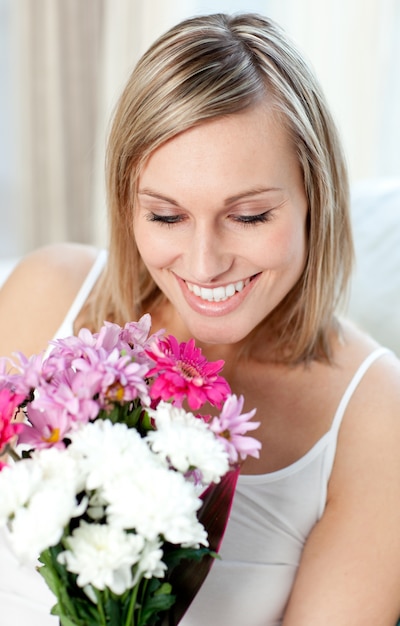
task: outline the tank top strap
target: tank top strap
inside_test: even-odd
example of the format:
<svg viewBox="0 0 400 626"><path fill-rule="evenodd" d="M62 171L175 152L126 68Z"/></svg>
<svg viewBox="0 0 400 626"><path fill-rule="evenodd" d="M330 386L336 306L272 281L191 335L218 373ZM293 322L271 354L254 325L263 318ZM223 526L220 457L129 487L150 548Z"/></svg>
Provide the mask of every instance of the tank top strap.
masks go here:
<svg viewBox="0 0 400 626"><path fill-rule="evenodd" d="M338 432L348 405L356 389L366 373L375 361L385 354L387 354L391 352L389 348L383 347L379 347L369 354L359 366L344 393L339 404L332 423L331 432L337 434Z"/></svg>
<svg viewBox="0 0 400 626"><path fill-rule="evenodd" d="M95 284L101 273L105 265L108 253L106 249L101 249L96 258L85 279L75 297L62 323L54 337L55 338L60 338L72 334L72 330L75 320L83 306Z"/></svg>

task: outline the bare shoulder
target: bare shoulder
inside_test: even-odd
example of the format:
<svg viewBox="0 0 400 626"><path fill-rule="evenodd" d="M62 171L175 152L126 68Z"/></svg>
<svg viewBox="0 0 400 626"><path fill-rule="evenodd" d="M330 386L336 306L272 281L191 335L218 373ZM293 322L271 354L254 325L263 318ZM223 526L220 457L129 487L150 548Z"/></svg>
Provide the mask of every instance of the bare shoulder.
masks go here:
<svg viewBox="0 0 400 626"><path fill-rule="evenodd" d="M344 327L344 362L349 364L352 369L363 363L367 364L372 356L371 363L367 368L353 396L349 408L350 412L357 413L361 411L365 417L369 416L380 415L384 412L390 412L393 408L395 413L399 411L400 397L400 359L389 349L381 346L367 335L348 322Z"/></svg>
<svg viewBox="0 0 400 626"><path fill-rule="evenodd" d="M369 355L374 354L378 357L369 364L350 398L340 427L334 464L328 487L328 496L325 511L306 542L301 564L284 622L285 626L354 624L395 624L400 613L400 597L398 591L398 582L400 578L400 456L399 452L400 430L400 362L392 352L375 352L380 348L372 339L350 326L344 325L344 342L338 350L338 371L349 382L361 363L368 363Z"/></svg>
<svg viewBox="0 0 400 626"><path fill-rule="evenodd" d="M363 375L352 396L348 405L339 434L337 454L331 484L331 495L340 497L353 487L357 489L369 489L373 493L373 486L382 491L393 487L398 492L400 512L400 482L397 477L396 484L389 477L400 476L400 456L398 452L398 446L400 439L400 361L392 351L379 351L380 346L356 329L350 326L345 329L348 354L356 354L359 363L368 362L369 355L375 354L377 358L373 359Z"/></svg>
<svg viewBox="0 0 400 626"><path fill-rule="evenodd" d="M62 321L83 281L94 261L98 252L96 248L80 244L63 243L51 245L38 249L24 257L11 274L0 291L0 355L8 355L18 350L28 354L36 353L44 349Z"/></svg>

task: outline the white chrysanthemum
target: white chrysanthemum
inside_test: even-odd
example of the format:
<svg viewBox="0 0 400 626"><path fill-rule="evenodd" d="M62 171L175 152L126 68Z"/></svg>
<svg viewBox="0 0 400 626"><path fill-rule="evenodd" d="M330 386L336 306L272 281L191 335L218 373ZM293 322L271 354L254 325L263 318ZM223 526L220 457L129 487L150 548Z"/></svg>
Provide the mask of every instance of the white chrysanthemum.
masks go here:
<svg viewBox="0 0 400 626"><path fill-rule="evenodd" d="M19 462L13 469L17 470L16 475L20 472L19 467L25 467L25 475L22 471L19 478L25 476L30 487L29 491L25 492L25 497L13 511L13 515L9 522L9 536L10 544L18 558L22 561L32 561L38 558L41 551L55 544L60 540L65 526L71 518L81 514L87 506L85 501L78 505L76 499L76 494L80 489L80 481L74 464L62 450L53 449L37 451L33 459Z"/></svg>
<svg viewBox="0 0 400 626"><path fill-rule="evenodd" d="M68 448L68 453L79 465L81 473L86 477L86 489L91 490L97 489L114 477L131 472L134 464L139 469L143 463L155 462L146 444L135 429L130 429L123 423L112 424L109 420L98 420L87 425L70 435L72 442Z"/></svg>
<svg viewBox="0 0 400 626"><path fill-rule="evenodd" d="M84 480L80 468L75 461L68 453L68 449L60 449L54 448L38 450L33 453L32 458L34 464L40 468L42 476L41 481L49 484L52 483L59 487L63 486L77 493L81 492L84 488Z"/></svg>
<svg viewBox="0 0 400 626"><path fill-rule="evenodd" d="M153 542L146 542L139 561L137 575L138 579L142 575L146 578L150 578L155 577L159 578L163 577L167 568L166 564L162 560L163 556L163 552L161 548L162 544L158 541Z"/></svg>
<svg viewBox="0 0 400 626"><path fill-rule="evenodd" d="M75 494L69 490L51 485L34 494L31 498L28 505L19 509L10 525L10 545L21 562L35 561L43 550L58 543L63 535L64 528L71 518L83 512L85 505L79 507L76 503Z"/></svg>
<svg viewBox="0 0 400 626"><path fill-rule="evenodd" d="M27 459L17 463L13 466L5 467L0 473L0 527L6 524L10 516L14 515L16 511L28 501L32 493L41 484L42 473L39 466L34 464L33 460Z"/></svg>
<svg viewBox="0 0 400 626"><path fill-rule="evenodd" d="M198 522L196 513L202 502L197 498L193 484L185 481L181 474L163 467L156 467L151 465L123 477L119 477L118 481L111 481L104 487L104 496L108 501L107 515L110 524L127 529L134 529L148 540L153 541L161 537L174 544L197 545L201 543L207 545L206 533L202 525Z"/></svg>
<svg viewBox="0 0 400 626"><path fill-rule="evenodd" d="M201 418L197 418L183 409L174 407L169 403L161 402L156 409L150 412L155 421L157 430L148 433L147 438L153 451L159 455L163 460L182 473L195 469L200 471L203 483L219 482L220 478L229 470L228 456L224 447L217 437L210 430L207 425Z"/></svg>
<svg viewBox="0 0 400 626"><path fill-rule="evenodd" d="M78 575L77 584L84 588L89 585L101 590L107 587L116 594L121 594L132 587L134 583L132 572L132 567L137 564L140 558L140 553L144 545L143 538L132 533L127 533L120 529L106 525L96 524L88 524L82 521L80 525L67 540L68 549L58 555L58 560L66 566L67 570Z"/></svg>

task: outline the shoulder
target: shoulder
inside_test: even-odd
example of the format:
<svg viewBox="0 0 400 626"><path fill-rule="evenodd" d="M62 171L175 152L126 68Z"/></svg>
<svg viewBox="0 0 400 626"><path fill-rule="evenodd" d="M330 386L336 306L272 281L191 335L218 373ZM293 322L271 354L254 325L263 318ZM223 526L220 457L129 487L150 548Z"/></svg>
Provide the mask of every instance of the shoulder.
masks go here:
<svg viewBox="0 0 400 626"><path fill-rule="evenodd" d="M82 283L94 262L98 253L96 248L80 244L63 243L51 245L38 249L24 257L9 277L0 292L0 355L7 355L19 349L26 354L36 353L44 349L62 321Z"/></svg>
<svg viewBox="0 0 400 626"><path fill-rule="evenodd" d="M383 346L350 322L342 322L343 333L341 347L338 352L339 365L343 363L343 370L348 369L349 375L365 363L365 372L362 377L351 401L357 407L362 408L368 414L372 412L378 401L382 407L390 408L392 403L396 404L400 399L400 360L390 348Z"/></svg>
<svg viewBox="0 0 400 626"><path fill-rule="evenodd" d="M327 615L329 624L394 623L400 611L398 584L400 573L400 456L399 452L400 430L400 362L393 353L388 352L380 355L365 371L354 391L347 406L339 432L335 459L328 487L328 495L324 513L307 540L285 623L296 624L325 624ZM379 346L370 337L346 324L343 328L343 338L336 350L336 365L331 368L330 386L335 386L338 379L342 393L358 368ZM298 620L299 606L302 617Z"/></svg>
<svg viewBox="0 0 400 626"><path fill-rule="evenodd" d="M28 270L36 270L40 268L47 267L48 271L47 274L53 270L57 272L61 270L67 270L69 275L78 274L88 268L94 261L98 253L98 249L92 246L78 243L66 242L44 246L35 250L24 257L17 266L17 269Z"/></svg>
<svg viewBox="0 0 400 626"><path fill-rule="evenodd" d="M340 497L353 487L360 489L369 487L372 493L374 485L382 490L394 485L392 481L388 482L389 474L400 476L400 456L398 452L398 446L400 439L400 361L393 352L375 352L381 347L366 335L350 325L345 325L343 360L351 364L351 370L356 371L355 365L368 362L369 355L377 354L378 358L372 360L361 378L350 399L339 434L337 454L331 484L331 496ZM398 484L399 508L400 506L400 481L396 480ZM356 363L353 359L355 354Z"/></svg>
<svg viewBox="0 0 400 626"><path fill-rule="evenodd" d="M51 296L53 300L58 296L66 300L79 286L94 262L98 253L96 248L82 244L66 243L44 246L30 253L21 260L7 281L4 287L4 293L12 292L15 297L21 292L25 295L37 296L41 294Z"/></svg>

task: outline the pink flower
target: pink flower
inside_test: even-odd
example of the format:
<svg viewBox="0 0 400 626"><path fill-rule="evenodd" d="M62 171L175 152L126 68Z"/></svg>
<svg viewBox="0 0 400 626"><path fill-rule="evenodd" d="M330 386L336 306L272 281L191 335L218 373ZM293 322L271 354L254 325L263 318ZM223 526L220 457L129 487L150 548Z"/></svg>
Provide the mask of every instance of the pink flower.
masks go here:
<svg viewBox="0 0 400 626"><path fill-rule="evenodd" d="M217 374L224 366L224 361L209 362L202 354L201 349L195 347L193 338L188 343L183 342L179 344L175 337L171 335L163 339L156 339L150 348L146 350L148 356L155 361L155 365L148 373L149 378L154 375L155 379L150 390L150 395L153 400L161 399L167 401L172 399L176 406L181 407L186 396L189 407L193 410L197 410L207 402L219 408L230 392L229 386L226 380Z"/></svg>
<svg viewBox="0 0 400 626"><path fill-rule="evenodd" d="M78 372L97 375L99 384L98 389L99 404L103 407L112 402L120 404L124 402L129 402L139 397L145 406L150 403L146 378L148 370L148 364L142 364L135 361L129 355L121 356L119 351L116 347L111 353L107 353L103 350L90 354L90 359L81 358L74 361L74 366Z"/></svg>
<svg viewBox="0 0 400 626"><path fill-rule="evenodd" d="M9 368L13 366L13 364L12 360L8 357L0 357L0 384L4 384L4 379L8 379L8 374Z"/></svg>
<svg viewBox="0 0 400 626"><path fill-rule="evenodd" d="M111 354L116 348L121 356L128 355L142 361L147 359L144 349L162 330L150 336L151 316L147 314L142 316L138 322L129 322L122 328L117 324L106 321L98 333L92 333L86 328L81 329L78 335L52 341L53 349L48 359L49 362L64 360L65 365L70 366L76 358L92 359L95 353L100 355Z"/></svg>
<svg viewBox="0 0 400 626"><path fill-rule="evenodd" d="M244 400L243 396L230 395L226 400L219 417L214 417L210 425L210 429L220 437L224 443L230 462L234 464L238 462L239 456L243 460L249 455L259 459L259 451L262 444L253 437L245 436L248 431L256 429L261 424L257 422L248 421L254 416L256 409L246 413L241 413L243 408Z"/></svg>
<svg viewBox="0 0 400 626"><path fill-rule="evenodd" d="M2 386L5 385L14 390L18 394L22 394L27 397L29 397L33 389L35 389L43 378L42 365L43 354L35 355L28 359L23 353L18 352L14 355L18 358L15 360L7 359L8 363L8 368L12 370L7 372L4 367L4 359L0 366L0 379Z"/></svg>
<svg viewBox="0 0 400 626"><path fill-rule="evenodd" d="M54 376L49 384L44 384L38 388L37 395L33 400L31 404L37 410L53 412L65 411L73 420L85 423L95 418L98 415L100 408L99 402L93 399L98 393L101 386L101 377L99 373L94 371L82 372L77 372L71 369L59 372L57 376Z"/></svg>
<svg viewBox="0 0 400 626"><path fill-rule="evenodd" d="M121 331L121 327L114 323L109 322L105 322L100 331L100 332L93 335L95 342L93 347L97 350L102 348L108 352L111 352L116 347L118 347L120 336ZM86 330L86 334L90 332ZM83 329L80 334L84 332Z"/></svg>
<svg viewBox="0 0 400 626"><path fill-rule="evenodd" d="M99 333L94 334L86 328L82 328L79 332L77 336L71 336L54 340L50 343L54 346L45 364L47 368L50 366L54 368L55 365L66 367L71 367L77 359L92 360L101 355L105 355L112 352L120 343L119 338L121 327L116 324L105 322Z"/></svg>
<svg viewBox="0 0 400 626"><path fill-rule="evenodd" d="M43 364L43 368L47 371L55 371L70 368L75 360L79 358L87 358L91 352L96 352L96 337L86 328L80 330L78 336L71 336L54 340L50 343L53 347L48 357Z"/></svg>
<svg viewBox="0 0 400 626"><path fill-rule="evenodd" d="M148 314L144 314L139 320L138 322L129 322L125 325L120 334L120 339L127 353L129 354L131 349L132 356L139 361L148 363L148 357L145 351L147 348L151 349L151 345L155 339L163 334L162 329L151 335L149 335L151 327L151 316Z"/></svg>
<svg viewBox="0 0 400 626"><path fill-rule="evenodd" d="M70 431L75 427L71 417L61 406L55 404L46 411L36 409L31 405L27 408L27 413L30 424L25 424L21 425L21 431L18 438L18 443L27 444L35 449L50 448L50 447L61 448L65 447L63 440Z"/></svg>
<svg viewBox="0 0 400 626"><path fill-rule="evenodd" d="M22 428L22 424L18 423L12 423L15 412L20 403L24 400L25 396L24 395L16 394L6 387L0 390L0 451L12 440L14 436L18 434Z"/></svg>

